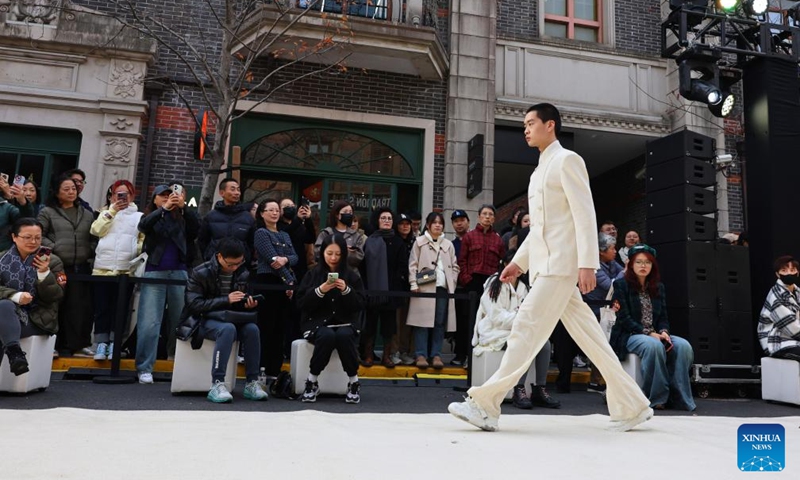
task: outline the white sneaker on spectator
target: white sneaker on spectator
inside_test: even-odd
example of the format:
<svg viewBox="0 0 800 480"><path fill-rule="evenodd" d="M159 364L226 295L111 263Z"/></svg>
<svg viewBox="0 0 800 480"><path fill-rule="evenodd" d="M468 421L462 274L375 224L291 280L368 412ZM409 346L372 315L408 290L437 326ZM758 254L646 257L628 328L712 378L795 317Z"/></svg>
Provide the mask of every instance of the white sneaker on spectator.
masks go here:
<svg viewBox="0 0 800 480"><path fill-rule="evenodd" d="M108 359L108 345L105 343L99 343L96 352L93 356L94 360L100 361Z"/></svg>
<svg viewBox="0 0 800 480"><path fill-rule="evenodd" d="M153 384L154 382L153 378L152 373L148 372L140 372L136 375L138 376L138 380L140 384Z"/></svg>
<svg viewBox="0 0 800 480"><path fill-rule="evenodd" d="M589 365L580 357L582 356L578 355L574 357L573 362L573 366L576 368L585 368Z"/></svg>
<svg viewBox="0 0 800 480"><path fill-rule="evenodd" d="M244 364L245 362L245 358L242 356L237 356L237 363L240 364Z"/></svg>
<svg viewBox="0 0 800 480"><path fill-rule="evenodd" d="M394 353L390 355L390 360L394 365L398 365L402 363L402 361L401 356L399 352Z"/></svg>
<svg viewBox="0 0 800 480"><path fill-rule="evenodd" d="M76 357L91 357L93 358L96 352L94 351L89 347L85 347L75 352L74 355Z"/></svg>
<svg viewBox="0 0 800 480"><path fill-rule="evenodd" d="M413 365L415 362L415 357L407 353L402 353L400 356L402 364L405 365Z"/></svg>
<svg viewBox="0 0 800 480"><path fill-rule="evenodd" d="M466 396L464 402L453 402L448 407L448 411L457 418L473 425L485 431L498 431L498 417L491 416L470 397Z"/></svg>
<svg viewBox="0 0 800 480"><path fill-rule="evenodd" d="M108 348L107 357L108 360L112 360L113 357L114 343L110 343Z"/></svg>
<svg viewBox="0 0 800 480"><path fill-rule="evenodd" d="M207 399L212 402L217 403L226 403L231 402L233 398L231 394L228 390L224 382L216 380L207 395Z"/></svg>

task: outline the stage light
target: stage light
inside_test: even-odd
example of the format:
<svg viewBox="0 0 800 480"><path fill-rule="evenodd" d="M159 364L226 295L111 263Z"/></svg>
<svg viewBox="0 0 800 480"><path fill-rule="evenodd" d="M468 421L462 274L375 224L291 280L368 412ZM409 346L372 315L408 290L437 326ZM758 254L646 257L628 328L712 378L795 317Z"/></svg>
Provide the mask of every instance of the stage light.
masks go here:
<svg viewBox="0 0 800 480"><path fill-rule="evenodd" d="M729 116L732 112L735 105L735 97L732 93L728 92L724 92L722 101L715 105L709 105L709 109L713 115L722 118Z"/></svg>
<svg viewBox="0 0 800 480"><path fill-rule="evenodd" d="M735 11L739 4L741 0L716 0L716 3L718 10L721 10L726 13L731 13Z"/></svg>
<svg viewBox="0 0 800 480"><path fill-rule="evenodd" d="M699 79L693 79L690 84L689 93L685 98L692 100L701 101L710 105L716 105L720 103L722 99L722 94L718 87L716 87L713 83Z"/></svg>
<svg viewBox="0 0 800 480"><path fill-rule="evenodd" d="M769 4L768 0L744 0L742 4L744 11L747 15L753 16L754 15L758 16L762 15L767 11Z"/></svg>

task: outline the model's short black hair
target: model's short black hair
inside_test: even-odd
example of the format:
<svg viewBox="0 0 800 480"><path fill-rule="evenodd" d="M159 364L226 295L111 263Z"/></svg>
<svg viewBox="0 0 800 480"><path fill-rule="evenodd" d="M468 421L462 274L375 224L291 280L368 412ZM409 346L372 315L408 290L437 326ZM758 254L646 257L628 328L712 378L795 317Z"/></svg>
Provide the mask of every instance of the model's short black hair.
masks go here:
<svg viewBox="0 0 800 480"><path fill-rule="evenodd" d="M239 182L239 181L234 178L230 177L225 177L220 183L218 189L220 190L224 190L227 186L228 183L233 182L237 184L238 186Z"/></svg>
<svg viewBox="0 0 800 480"><path fill-rule="evenodd" d="M555 122L555 135L560 135L562 124L560 113L556 107L549 103L539 103L529 107L526 113L535 112L537 113L537 117L544 123L551 120Z"/></svg>
<svg viewBox="0 0 800 480"><path fill-rule="evenodd" d="M239 258L245 256L245 246L241 241L232 237L225 237L220 240L217 249L218 253L225 259Z"/></svg>

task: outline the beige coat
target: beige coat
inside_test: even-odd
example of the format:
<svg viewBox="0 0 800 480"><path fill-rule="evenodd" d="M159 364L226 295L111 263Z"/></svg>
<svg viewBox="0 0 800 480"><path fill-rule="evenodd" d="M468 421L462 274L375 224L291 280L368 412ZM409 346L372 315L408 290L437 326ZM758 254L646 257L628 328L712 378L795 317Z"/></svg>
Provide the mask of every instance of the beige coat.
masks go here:
<svg viewBox="0 0 800 480"><path fill-rule="evenodd" d="M411 251L409 261L409 282L412 290L418 287L420 293L436 293L436 283L432 282L419 286L415 283L417 271L426 268L432 268L436 261L437 253L427 236L423 235L415 239ZM434 327L435 298L410 298L407 322L408 326L431 328ZM454 245L442 235L439 239L441 252L439 258L443 263L448 293L454 293L456 287L459 270ZM448 307L448 316L446 324L446 331L451 332L456 330L455 311L454 302L451 298Z"/></svg>
<svg viewBox="0 0 800 480"><path fill-rule="evenodd" d="M524 272L531 271L531 279L535 276L575 276L580 268L599 269L599 255L595 214L586 166L582 158L574 152L563 148L557 140L542 152L537 167L531 176L528 193L530 218L530 233L519 247L513 261Z"/></svg>

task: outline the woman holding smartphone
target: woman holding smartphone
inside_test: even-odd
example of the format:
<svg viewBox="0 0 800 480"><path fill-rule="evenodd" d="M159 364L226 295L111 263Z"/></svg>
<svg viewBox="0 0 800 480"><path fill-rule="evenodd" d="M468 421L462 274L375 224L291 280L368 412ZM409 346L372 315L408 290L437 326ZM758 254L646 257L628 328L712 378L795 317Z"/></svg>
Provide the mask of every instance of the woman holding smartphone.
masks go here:
<svg viewBox="0 0 800 480"><path fill-rule="evenodd" d="M348 247L342 235L332 235L323 239L320 246L321 261L307 273L296 292L297 303L301 311L301 331L304 338L315 346L310 363L310 373L306 380L302 401L307 403L315 402L319 393L318 377L329 362L333 351L337 351L344 370L349 378L348 386L345 402L354 404L360 402L360 383L357 375L359 364L357 348L361 314L364 308L363 287L360 276L347 266Z"/></svg>
<svg viewBox="0 0 800 480"><path fill-rule="evenodd" d="M143 250L148 256L145 269L144 278L186 281L188 277L188 269L193 260L193 246L200 227L200 221L196 213L186 208L185 195L181 184L175 183L171 185L159 185L155 187L152 199L138 225L138 230L145 236ZM185 285L161 284L141 284L137 323L136 366L139 383L153 384L152 371L156 358L163 317L169 322L168 352L174 352L174 336L185 301Z"/></svg>
<svg viewBox="0 0 800 480"><path fill-rule="evenodd" d="M693 359L693 349L687 340L669 333L669 324L666 311L665 290L660 278L655 249L647 245L639 244L629 248L629 261L624 277L613 282L614 292L613 296L614 306L618 307L617 318L611 333L610 344L621 360L625 360L629 352L641 357L641 368L644 381L642 388L651 403L650 407L656 409L672 408L693 411L696 407L692 395L689 372Z"/></svg>
<svg viewBox="0 0 800 480"><path fill-rule="evenodd" d="M92 275L105 276L130 275L130 261L139 254L144 236L137 229L142 214L132 200L135 194L133 185L128 180L120 180L111 185L111 196L105 208L99 212L98 218L92 223L90 233L99 238L95 254L95 260ZM114 341L112 329L118 301L122 303L128 313L133 287L133 283L123 297L118 297L119 290L116 282L97 282L93 284L95 297L94 336L97 347L94 360L110 360L113 355Z"/></svg>

